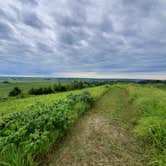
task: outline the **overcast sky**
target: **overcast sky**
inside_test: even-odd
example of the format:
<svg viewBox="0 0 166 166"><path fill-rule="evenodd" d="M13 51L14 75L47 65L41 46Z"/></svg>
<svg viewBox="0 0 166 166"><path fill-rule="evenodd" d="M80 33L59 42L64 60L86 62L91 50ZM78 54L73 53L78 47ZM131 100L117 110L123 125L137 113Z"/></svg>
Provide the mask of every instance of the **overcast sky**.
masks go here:
<svg viewBox="0 0 166 166"><path fill-rule="evenodd" d="M141 77L166 78L166 0L5 0L1 0L0 5L0 75L54 76L99 77L130 77L137 76Z"/></svg>

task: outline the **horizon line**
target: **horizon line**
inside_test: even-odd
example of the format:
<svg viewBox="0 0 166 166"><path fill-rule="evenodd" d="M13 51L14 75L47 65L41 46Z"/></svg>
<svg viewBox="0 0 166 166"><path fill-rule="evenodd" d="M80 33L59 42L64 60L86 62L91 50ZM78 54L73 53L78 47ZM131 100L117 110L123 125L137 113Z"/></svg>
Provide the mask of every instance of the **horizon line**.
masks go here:
<svg viewBox="0 0 166 166"><path fill-rule="evenodd" d="M155 73L155 74L150 73L148 74L117 74L100 74L92 73L89 75L84 73L79 75L79 73L75 74L71 74L73 73L69 74L55 75L24 75L4 74L0 74L0 77L15 77L20 78L18 77L31 78L71 78L80 79L78 78L87 79L134 79L151 80L166 80L166 75L165 73L159 74Z"/></svg>

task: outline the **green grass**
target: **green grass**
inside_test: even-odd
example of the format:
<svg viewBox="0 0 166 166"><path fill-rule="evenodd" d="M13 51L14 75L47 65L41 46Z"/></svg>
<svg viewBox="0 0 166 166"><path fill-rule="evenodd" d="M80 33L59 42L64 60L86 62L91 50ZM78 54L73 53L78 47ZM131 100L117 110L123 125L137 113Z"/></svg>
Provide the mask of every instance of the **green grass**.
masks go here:
<svg viewBox="0 0 166 166"><path fill-rule="evenodd" d="M113 165L117 166L126 165L137 166L146 165L146 156L144 156L144 148L140 146L140 145L136 139L133 135L132 131L134 126L131 124L136 115L128 102L129 100L129 96L127 88L121 86L111 86L109 91L95 103L94 107L78 120L73 126L65 137L62 142L58 143L50 152L48 156L48 164L41 164L44 165L59 165L63 166L70 165Z"/></svg>
<svg viewBox="0 0 166 166"><path fill-rule="evenodd" d="M157 88L153 86L148 87L138 86L127 86L130 96L130 101L134 106L135 110L137 111L139 116L138 125L135 127L134 131L136 135L139 139L143 141L143 145L147 147L148 149L148 154L149 152L151 156L151 160L149 164L149 165L160 166L165 166L166 164L166 91L157 87Z"/></svg>
<svg viewBox="0 0 166 166"><path fill-rule="evenodd" d="M82 90L56 94L57 95L38 96L38 102L32 103L33 107L25 109L19 110L24 112L19 112L18 109L22 109L18 103L18 108L9 115L5 114L1 119L0 126L1 130L0 135L0 165L10 165L14 166L21 165L21 166L34 165L35 159L38 155L47 153L48 149L52 146L55 141L63 136L63 135L69 128L80 116L84 112L89 110L94 102L108 90L110 86L99 86L101 87L89 88ZM20 103L27 104L22 99L17 99ZM27 97L28 102L32 102L34 97L32 99Z"/></svg>
<svg viewBox="0 0 166 166"><path fill-rule="evenodd" d="M29 90L32 88L36 88L41 87L51 86L56 83L58 82L49 81L51 82L47 81L43 82L45 81L41 82L14 82L6 83L0 82L0 97L6 98L7 97L8 97L9 92L15 87L17 86L18 87L22 90L25 95L27 95Z"/></svg>
<svg viewBox="0 0 166 166"><path fill-rule="evenodd" d="M114 155L114 157L110 159L113 160L118 156L126 162L131 160L132 164L128 163L130 165L134 165L133 163L137 160L141 163L148 162L148 166L166 166L166 92L162 85L158 86L158 84L141 85L137 84L129 83L120 83L116 85L112 85L108 94L104 96L101 100L96 103L95 110L92 109L93 112L88 113L87 118L89 122L85 122L85 126L92 123L92 130L97 124L97 127L104 123L105 127L109 127L106 125L111 125L105 133L109 135L102 136L104 135L100 134L108 128L103 128L100 132L98 127L96 136L92 134L93 138L92 141L99 137L99 145L103 137L107 142L109 138L115 140L115 147L119 149L112 150L108 156ZM51 104L60 99L65 99L67 95L71 93L75 94L79 94L85 91L89 91L91 95L95 98L99 97L109 89L107 85L97 87L60 93L30 97L17 99L15 98L0 102L0 117L5 116L10 113L15 112L25 111L29 109L32 105L37 105L37 103L47 104ZM83 106L79 103L76 107L76 110L81 110ZM90 152L98 148L99 147L92 147L87 153L87 157ZM121 133L118 138L113 138L117 133ZM76 138L81 134L81 130L80 133L76 133ZM84 127L84 120L87 119L83 119L82 124ZM114 135L110 136L110 130ZM105 142L104 144L107 150L107 145ZM79 143L82 144L83 140ZM91 118L89 120L89 114ZM100 119L103 117L104 115L104 119ZM86 134L88 130L86 130L85 133ZM71 135L67 136L70 138ZM72 142L74 140L69 140ZM95 159L98 157L96 155ZM84 136L84 132L82 135ZM110 151L108 148L108 152ZM96 118L97 113L97 120Z"/></svg>
<svg viewBox="0 0 166 166"><path fill-rule="evenodd" d="M129 130L133 130L134 135L140 143L140 146L144 147L145 154L148 158L149 162L148 161L148 166L166 166L166 93L165 89L160 87L156 84L150 85L143 85L135 84L129 83L131 84L119 84L112 87L113 91L118 91L115 89L119 88L126 92L126 98L122 93L119 97L120 101L119 102L119 106L115 105L114 109L118 110L114 114L117 116L117 122L120 117L121 122L125 122L124 124ZM122 102L126 100L125 105ZM130 108L132 110L129 112Z"/></svg>
<svg viewBox="0 0 166 166"><path fill-rule="evenodd" d="M64 99L67 95L71 93L76 94L78 94L84 91L89 91L92 95L93 97L97 97L107 89L107 86L99 86L101 87L87 88L87 89L71 91L59 93L46 95L37 96L27 97L29 98L11 99L7 100L3 102L0 102L0 117L13 112L18 112L27 110L30 107L38 102L43 103L48 103L48 104L60 99Z"/></svg>

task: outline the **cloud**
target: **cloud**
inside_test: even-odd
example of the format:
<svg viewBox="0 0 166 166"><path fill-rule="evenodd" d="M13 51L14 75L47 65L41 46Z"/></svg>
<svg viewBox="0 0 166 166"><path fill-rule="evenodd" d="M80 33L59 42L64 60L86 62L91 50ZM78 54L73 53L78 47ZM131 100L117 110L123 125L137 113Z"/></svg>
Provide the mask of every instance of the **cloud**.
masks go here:
<svg viewBox="0 0 166 166"><path fill-rule="evenodd" d="M117 74L98 74L94 72L80 72L76 73L61 73L61 75L56 75L59 76L75 78L101 78L105 79L110 78L117 79L115 78L126 79L128 78L129 79L156 79L156 78L160 80L164 80L166 79L166 75L164 74L149 73L137 74L139 73L125 74L119 74L121 73Z"/></svg>
<svg viewBox="0 0 166 166"><path fill-rule="evenodd" d="M166 46L166 3L162 0L154 1L156 0L135 0L131 1L115 0L111 1L103 0L78 0L69 1L65 0L61 1L55 0L51 0L48 2L44 0L6 0L1 3L0 16L0 61L2 65L0 67L0 74L29 75L46 75L61 75L65 73L94 73L99 76L103 75L120 74L131 74L136 73L140 74L149 73L162 73L166 74Z"/></svg>
<svg viewBox="0 0 166 166"><path fill-rule="evenodd" d="M1 40L4 39L8 40L6 39L10 40L11 37L12 39L12 31L13 33L12 29L9 24L6 23L2 21L0 23L0 38Z"/></svg>
<svg viewBox="0 0 166 166"><path fill-rule="evenodd" d="M39 3L35 0L18 0L23 4L27 4L33 6L39 5L37 4Z"/></svg>
<svg viewBox="0 0 166 166"><path fill-rule="evenodd" d="M33 28L41 29L45 27L44 23L42 22L36 14L37 13L31 13L33 12L29 13L25 13L23 16L23 23L27 25L32 27Z"/></svg>

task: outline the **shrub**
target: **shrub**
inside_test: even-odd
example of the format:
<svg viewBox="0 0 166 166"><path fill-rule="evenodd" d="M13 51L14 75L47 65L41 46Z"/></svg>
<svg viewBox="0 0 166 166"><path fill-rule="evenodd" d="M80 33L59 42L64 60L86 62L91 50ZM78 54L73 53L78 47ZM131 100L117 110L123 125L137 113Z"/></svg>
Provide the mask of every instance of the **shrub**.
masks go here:
<svg viewBox="0 0 166 166"><path fill-rule="evenodd" d="M9 96L17 96L21 94L21 89L17 87L15 87L9 92Z"/></svg>
<svg viewBox="0 0 166 166"><path fill-rule="evenodd" d="M7 165L19 165L24 166L31 165L28 159L32 160L39 154L43 152L47 152L49 148L57 139L57 138L61 137L64 133L82 113L90 107L93 101L91 94L87 92L83 92L85 93L76 95L71 94L64 100L60 100L50 105L42 104L37 103L37 104L33 106L28 110L24 112L13 113L7 116L2 118L0 122L0 163L4 163Z"/></svg>
<svg viewBox="0 0 166 166"><path fill-rule="evenodd" d="M7 84L11 83L8 81L3 81L2 83Z"/></svg>
<svg viewBox="0 0 166 166"><path fill-rule="evenodd" d="M58 84L54 84L54 91L56 92L60 92L67 91L67 85L68 84L64 85L59 82Z"/></svg>
<svg viewBox="0 0 166 166"><path fill-rule="evenodd" d="M82 89L84 88L97 86L106 84L108 82L99 82L95 81L91 82L81 81L76 81L75 79L75 81L68 83L63 83L59 82L53 85L53 87L49 86L47 87L31 88L28 93L31 95L37 95L48 94L57 92L61 92L73 90Z"/></svg>
<svg viewBox="0 0 166 166"><path fill-rule="evenodd" d="M43 87L45 88L41 87L35 89L33 88L29 90L29 94L32 95L38 95L47 94L54 93L54 91L50 86L48 87Z"/></svg>

